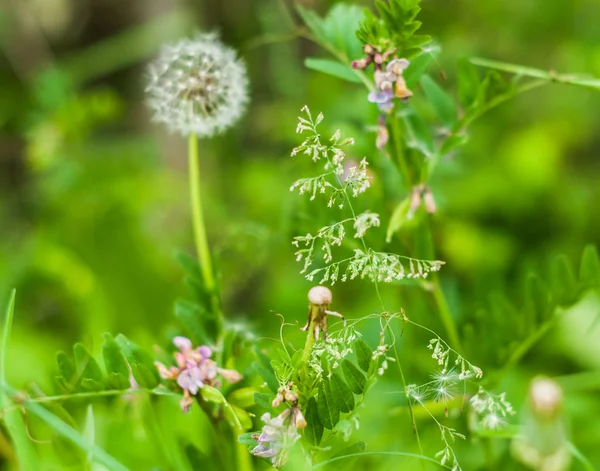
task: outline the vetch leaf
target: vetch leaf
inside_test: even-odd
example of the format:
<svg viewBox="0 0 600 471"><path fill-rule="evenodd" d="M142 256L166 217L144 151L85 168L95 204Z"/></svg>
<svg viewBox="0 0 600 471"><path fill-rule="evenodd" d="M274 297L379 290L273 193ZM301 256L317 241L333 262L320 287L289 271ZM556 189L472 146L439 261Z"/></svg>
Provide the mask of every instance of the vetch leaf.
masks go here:
<svg viewBox="0 0 600 471"><path fill-rule="evenodd" d="M77 367L78 375L81 379L81 384L84 389L88 390L99 391L104 389L104 378L101 370L97 362L87 350L83 344L78 343L74 345L74 356Z"/></svg>
<svg viewBox="0 0 600 471"><path fill-rule="evenodd" d="M358 395L362 394L366 385L366 379L362 372L351 362L348 359L344 359L342 363L342 369L347 382L352 392Z"/></svg>
<svg viewBox="0 0 600 471"><path fill-rule="evenodd" d="M452 128L457 119L457 110L453 99L432 79L428 75L424 75L421 79L421 85L428 100L434 109L438 117L445 127L448 129Z"/></svg>
<svg viewBox="0 0 600 471"><path fill-rule="evenodd" d="M326 59L306 58L304 63L307 68L317 71L354 83L362 83L361 79L353 69L349 66L337 61Z"/></svg>
<svg viewBox="0 0 600 471"><path fill-rule="evenodd" d="M340 378L338 374L333 373L330 379L330 386L333 397L336 402L338 408L340 412L349 413L354 409L354 398L352 392L346 383Z"/></svg>
<svg viewBox="0 0 600 471"><path fill-rule="evenodd" d="M594 287L600 285L600 261L596 247L587 244L583 252L580 265L579 275L579 279L585 288Z"/></svg>
<svg viewBox="0 0 600 471"><path fill-rule="evenodd" d="M198 304L183 300L178 300L175 305L175 316L181 323L186 332L195 345L204 344L207 338L205 331L202 326L200 319L205 318L211 315Z"/></svg>
<svg viewBox="0 0 600 471"><path fill-rule="evenodd" d="M324 427L331 430L336 425L339 420L339 412L328 382L326 381L322 381L318 390L319 391L317 405L317 410L320 421Z"/></svg>
<svg viewBox="0 0 600 471"><path fill-rule="evenodd" d="M568 305L572 303L576 295L576 282L570 262L566 256L563 254L558 256L552 261L551 268L552 291L555 298L559 305Z"/></svg>
<svg viewBox="0 0 600 471"><path fill-rule="evenodd" d="M386 233L386 242L391 242L393 235L397 232L404 227L404 226L409 220L408 216L411 202L411 198L407 197L401 202L397 205L392 214L389 221Z"/></svg>
<svg viewBox="0 0 600 471"><path fill-rule="evenodd" d="M314 397L311 397L308 402L304 414L307 422L307 426L304 430L304 435L312 445L317 446L320 444L324 430L323 424L321 423L317 409L317 404Z"/></svg>
<svg viewBox="0 0 600 471"><path fill-rule="evenodd" d="M111 387L117 389L127 389L129 386L129 368L126 360L121 351L121 350L110 333L103 333L104 342L102 348L104 363L108 375L107 380L107 384Z"/></svg>
<svg viewBox="0 0 600 471"><path fill-rule="evenodd" d="M370 348L361 338L357 338L353 343L354 349L357 359L358 364L363 371L369 372L371 366L372 360L372 352Z"/></svg>
<svg viewBox="0 0 600 471"><path fill-rule="evenodd" d="M269 394L261 393L258 392L254 394L254 402L259 406L264 409L270 409L272 406L272 402L273 396Z"/></svg>
<svg viewBox="0 0 600 471"><path fill-rule="evenodd" d="M224 397L220 391L216 388L212 386L208 385L204 385L201 389L201 394L204 399L210 402L221 404L225 403L226 401Z"/></svg>
<svg viewBox="0 0 600 471"><path fill-rule="evenodd" d="M149 389L156 387L159 383L155 368L151 369L145 364L141 363L131 363L132 374L135 380L141 387Z"/></svg>
<svg viewBox="0 0 600 471"><path fill-rule="evenodd" d="M59 351L56 356L57 366L58 364L59 375L57 379L64 388L69 391L74 391L76 384L76 371L75 366L73 362L69 356L63 351Z"/></svg>

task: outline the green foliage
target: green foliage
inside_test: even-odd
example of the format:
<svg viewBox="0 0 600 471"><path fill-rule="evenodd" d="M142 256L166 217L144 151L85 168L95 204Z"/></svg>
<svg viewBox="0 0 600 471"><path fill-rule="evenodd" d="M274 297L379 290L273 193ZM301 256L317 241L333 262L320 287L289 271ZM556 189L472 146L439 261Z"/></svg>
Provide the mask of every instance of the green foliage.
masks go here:
<svg viewBox="0 0 600 471"><path fill-rule="evenodd" d="M600 289L600 279L598 269L600 262L596 248L590 245L584 249L579 266L579 278L575 277L571 261L564 255L558 255L551 260L547 269L541 272L529 271L523 279L521 286L521 305L516 307L508 293L497 292L490 296L487 306L478 310L476 316L469 319L465 333L468 344L474 347L478 356L489 355L488 362L497 365L509 365L513 367L540 338L540 334L556 322L561 310L575 304L591 289ZM497 343L499 338L511 338L510 342L503 347L492 351L477 348L476 338L485 338Z"/></svg>
<svg viewBox="0 0 600 471"><path fill-rule="evenodd" d="M415 34L420 28L422 23L415 19L420 11L420 0L377 0L375 3L378 16L366 9L365 18L356 34L363 44L370 44L382 50L396 48L398 56L410 59L418 55L421 51L422 47L431 41L431 37L426 35L419 35Z"/></svg>

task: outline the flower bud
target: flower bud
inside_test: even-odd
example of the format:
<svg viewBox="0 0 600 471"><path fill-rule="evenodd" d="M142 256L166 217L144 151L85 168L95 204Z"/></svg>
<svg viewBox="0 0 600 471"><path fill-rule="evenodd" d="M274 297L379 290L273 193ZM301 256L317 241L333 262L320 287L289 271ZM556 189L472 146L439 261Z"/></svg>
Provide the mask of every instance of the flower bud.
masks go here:
<svg viewBox="0 0 600 471"><path fill-rule="evenodd" d="M297 403L298 399L298 397L294 392L290 391L286 391L284 395L285 400L290 403Z"/></svg>
<svg viewBox="0 0 600 471"><path fill-rule="evenodd" d="M556 382L546 378L536 378L532 383L530 389L530 399L533 413L540 419L552 418L559 413L562 406L563 396L562 390Z"/></svg>
<svg viewBox="0 0 600 471"><path fill-rule="evenodd" d="M292 415L292 423L294 423L298 429L304 429L307 425L306 419L303 415L302 411L297 407L296 406L293 410Z"/></svg>
<svg viewBox="0 0 600 471"><path fill-rule="evenodd" d="M310 289L308 293L308 299L311 304L320 305L329 305L332 301L332 293L327 287L321 286L317 286Z"/></svg>
<svg viewBox="0 0 600 471"><path fill-rule="evenodd" d="M283 400L283 396L279 393L278 393L272 402L272 407L276 408L280 406L282 404Z"/></svg>

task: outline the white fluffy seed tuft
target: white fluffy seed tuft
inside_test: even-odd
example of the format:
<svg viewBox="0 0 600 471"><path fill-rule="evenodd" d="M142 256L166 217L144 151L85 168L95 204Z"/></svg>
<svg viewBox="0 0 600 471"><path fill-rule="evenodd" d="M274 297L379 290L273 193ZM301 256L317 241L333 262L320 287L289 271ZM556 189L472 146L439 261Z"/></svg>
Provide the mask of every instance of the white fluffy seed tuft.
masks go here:
<svg viewBox="0 0 600 471"><path fill-rule="evenodd" d="M173 44L164 46L159 55L148 67L148 83L146 88L148 105L154 113L154 120L166 124L170 130L185 136L193 133L201 137L209 137L221 132L236 123L244 113L248 99L248 82L245 64L237 56L235 51L221 43L217 34L199 34L190 39L185 39Z"/></svg>

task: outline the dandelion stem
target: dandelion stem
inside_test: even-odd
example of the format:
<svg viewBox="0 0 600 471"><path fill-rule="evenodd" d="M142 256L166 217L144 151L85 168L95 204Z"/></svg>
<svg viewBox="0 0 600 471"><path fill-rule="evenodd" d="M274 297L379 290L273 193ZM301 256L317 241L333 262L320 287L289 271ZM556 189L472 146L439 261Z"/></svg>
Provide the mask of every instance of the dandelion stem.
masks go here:
<svg viewBox="0 0 600 471"><path fill-rule="evenodd" d="M191 204L194 238L198 258L205 286L210 296L213 307L213 313L217 320L217 336L221 332L223 322L216 291L216 287L210 251L207 239L202 203L202 199L198 142L196 134L190 133L189 138L189 147L188 149L189 161L190 194Z"/></svg>

